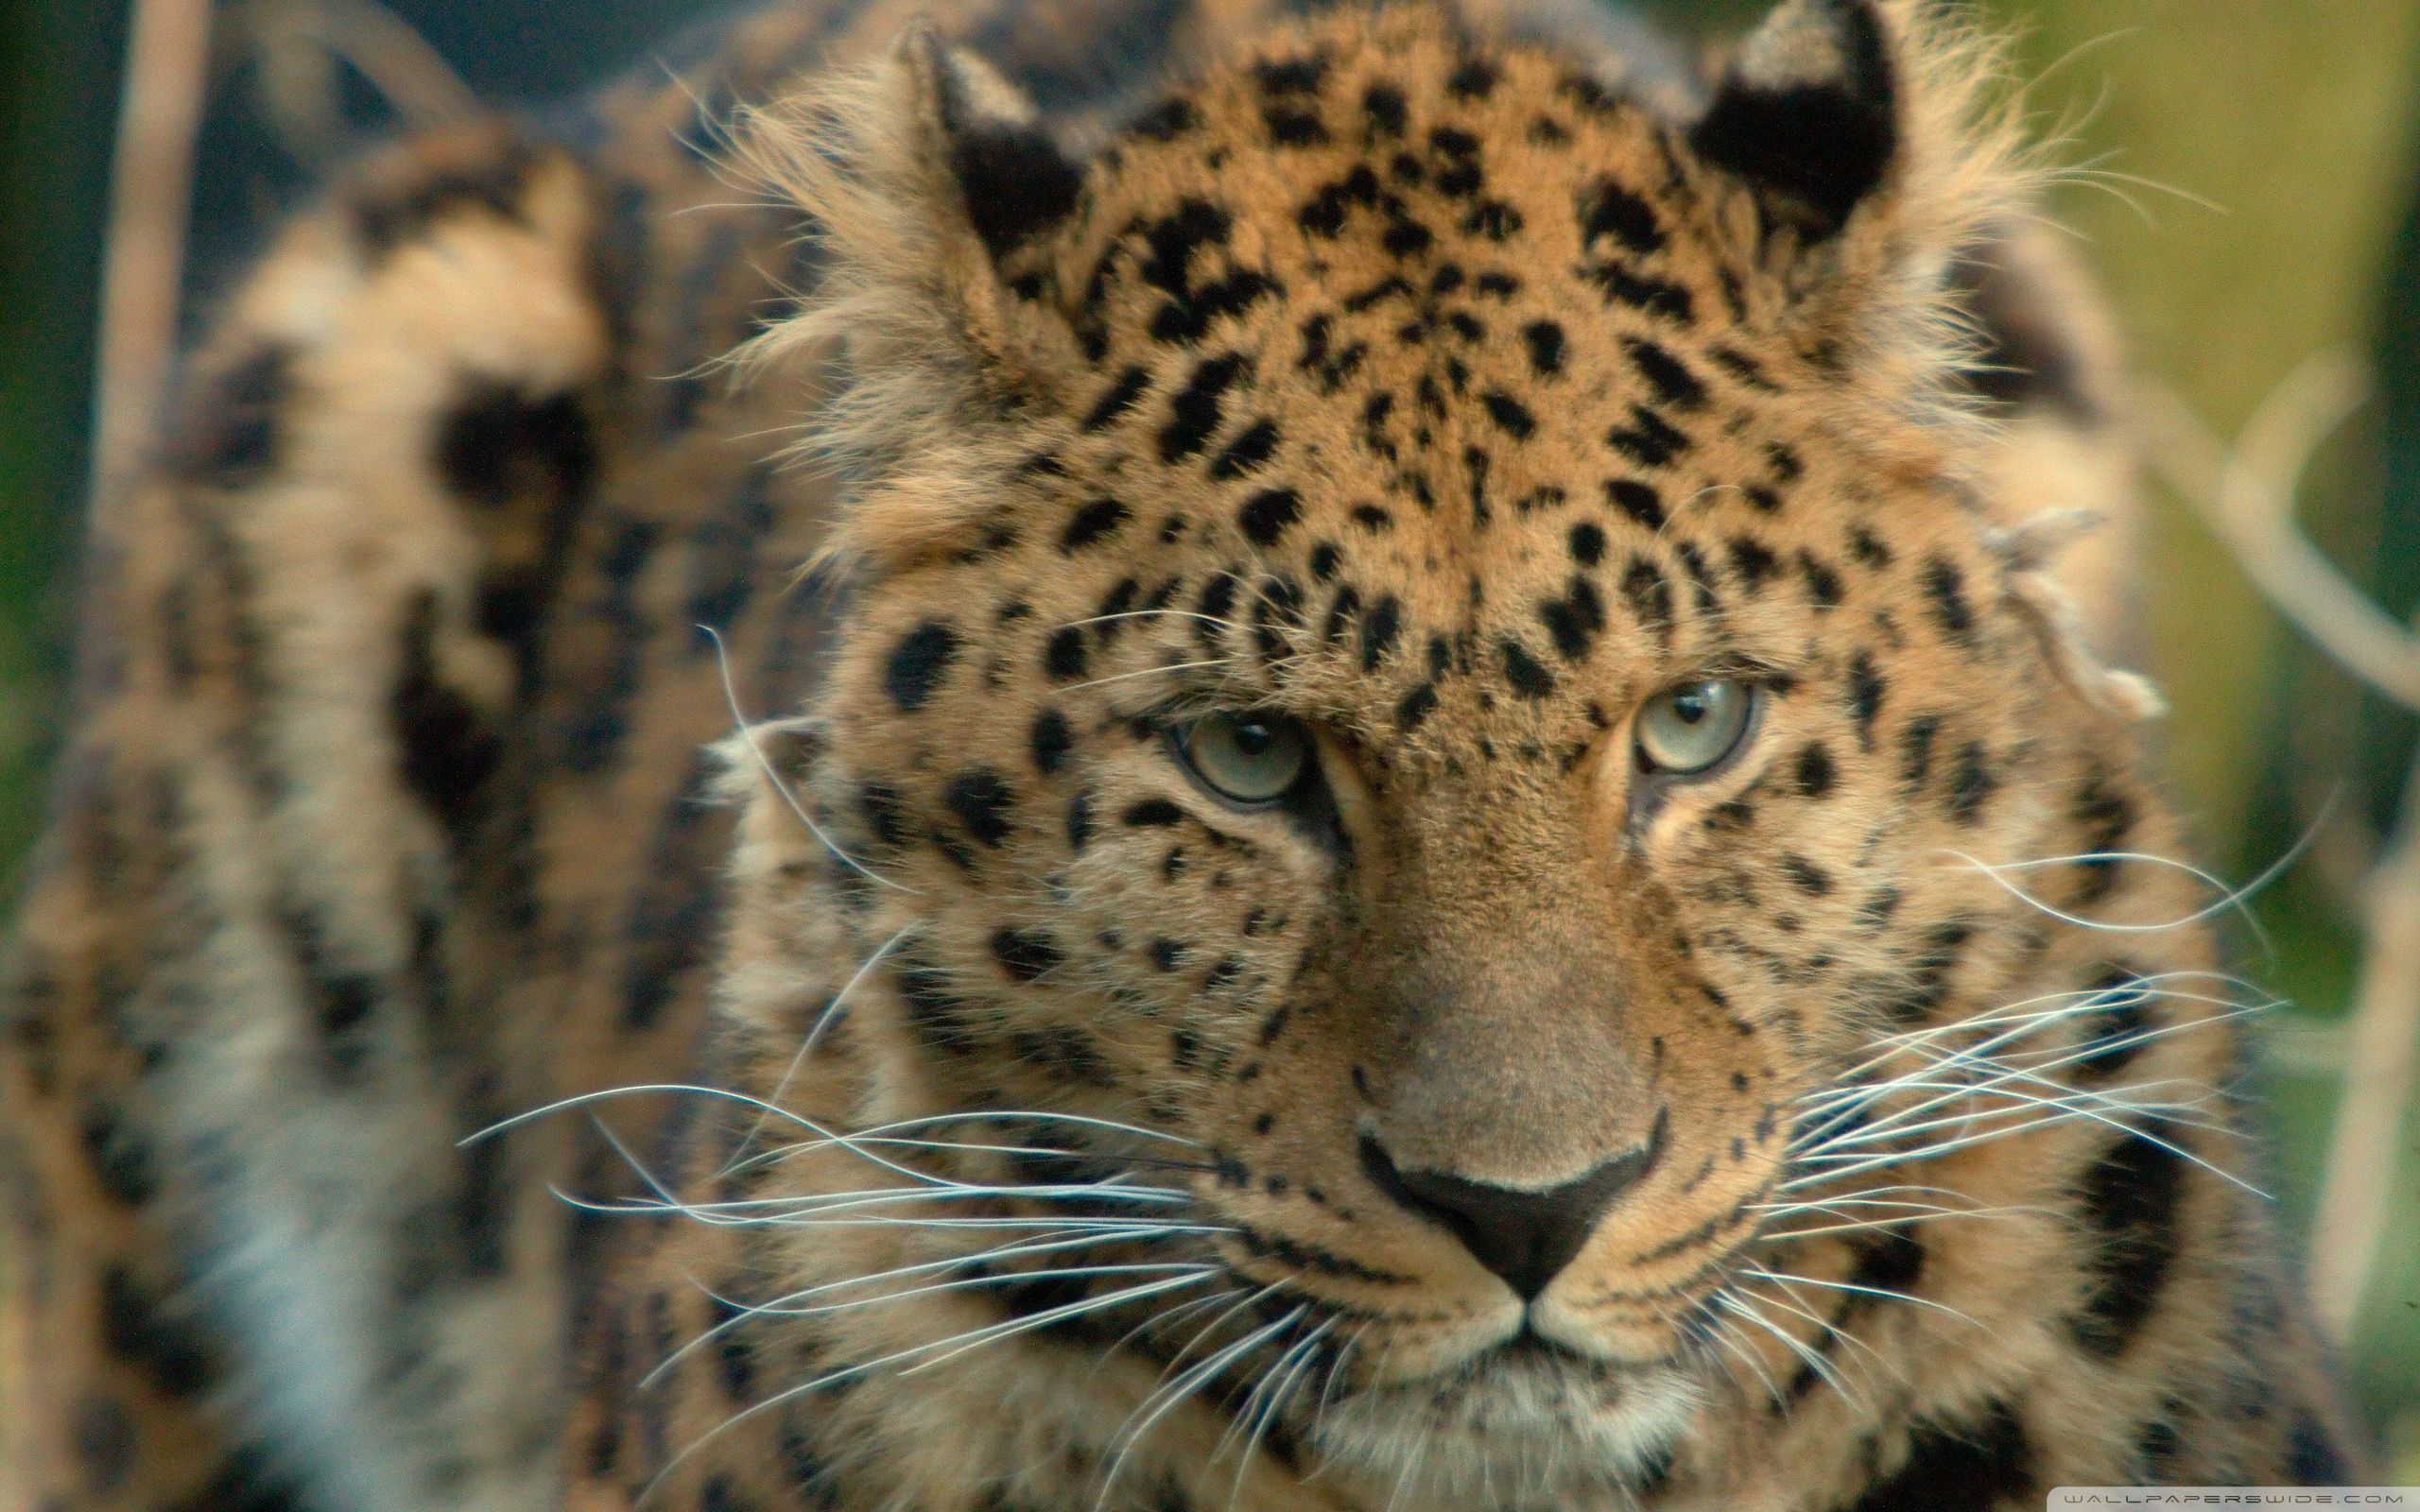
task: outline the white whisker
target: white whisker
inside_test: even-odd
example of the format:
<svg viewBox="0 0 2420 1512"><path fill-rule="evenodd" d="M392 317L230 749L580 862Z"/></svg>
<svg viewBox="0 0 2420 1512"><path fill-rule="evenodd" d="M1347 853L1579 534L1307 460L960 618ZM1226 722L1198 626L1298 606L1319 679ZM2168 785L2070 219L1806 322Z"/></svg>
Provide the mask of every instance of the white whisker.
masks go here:
<svg viewBox="0 0 2420 1512"><path fill-rule="evenodd" d="M727 649L721 634L716 628L702 625L696 627L710 638L716 651L717 666L727 705L738 731L767 781L811 834L835 858L868 880L911 896L921 896L918 890L873 871L840 847L807 812L778 773L764 751L754 729L744 714L730 670Z"/></svg>

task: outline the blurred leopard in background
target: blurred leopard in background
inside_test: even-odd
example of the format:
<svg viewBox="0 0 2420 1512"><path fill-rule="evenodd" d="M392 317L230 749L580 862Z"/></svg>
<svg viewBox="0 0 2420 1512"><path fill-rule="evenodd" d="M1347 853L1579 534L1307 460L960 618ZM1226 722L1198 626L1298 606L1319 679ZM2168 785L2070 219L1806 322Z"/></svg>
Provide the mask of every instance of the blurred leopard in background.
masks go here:
<svg viewBox="0 0 2420 1512"><path fill-rule="evenodd" d="M2234 981L2140 760L2147 689L2105 665L2122 616L2123 538L2058 556L2078 512L2128 509L2116 364L2093 300L2038 215L1987 47L1910 4L1797 0L1703 67L1618 12L1547 3L1337 9L1047 3L778 9L716 35L677 79L406 143L350 170L226 299L149 472L95 531L76 724L9 958L9 1224L27 1281L11 1335L37 1367L9 1450L36 1507L1164 1509L2015 1508L2058 1484L2342 1480L2351 1437L2255 1195Z"/></svg>

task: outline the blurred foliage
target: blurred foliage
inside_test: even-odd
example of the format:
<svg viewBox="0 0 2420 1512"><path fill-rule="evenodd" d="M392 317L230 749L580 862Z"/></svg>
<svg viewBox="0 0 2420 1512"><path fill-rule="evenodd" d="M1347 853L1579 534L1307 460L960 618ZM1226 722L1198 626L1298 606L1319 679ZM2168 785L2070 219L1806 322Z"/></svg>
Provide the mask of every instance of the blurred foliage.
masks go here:
<svg viewBox="0 0 2420 1512"><path fill-rule="evenodd" d="M2297 361L2321 347L2355 343L2377 353L2381 402L2316 470L2305 519L2317 539L2399 613L2420 599L2420 5L2411 0L1980 0L1991 19L2018 28L2017 65L2045 127L2072 139L2064 160L2082 166L2058 204L2107 278L2148 376L2173 388L2224 433ZM0 0L0 891L33 821L40 762L55 727L76 513L85 466L96 250L126 6L113 0ZM2288 636L2182 504L2158 498L2149 522L2144 585L2149 661L2175 707L2164 736L2174 795L2226 869L2247 877L2286 850L2338 793L2337 814L2382 825L2408 761L2413 728ZM2272 947L2241 940L2248 970L2301 1005L2271 1029L2281 1217L2290 1232L2306 1222L2331 1101L2336 1030L2355 964L2343 897L2359 858L2327 880L2306 865L2260 902ZM668 29L714 7L709 0L402 0L393 7L484 94L525 99L562 95L653 52ZM199 148L192 309L308 180L262 132L233 67L223 68ZM2401 1478L2420 1482L2420 1166L2408 1153L2398 1220L2352 1356L2364 1403L2402 1446ZM1684 26L1719 30L1757 12L1765 0L1653 0Z"/></svg>
<svg viewBox="0 0 2420 1512"><path fill-rule="evenodd" d="M97 264L113 102L125 36L122 6L35 3L16 0L0 12L0 894L36 819L40 774L56 719L67 607L65 586L87 451Z"/></svg>

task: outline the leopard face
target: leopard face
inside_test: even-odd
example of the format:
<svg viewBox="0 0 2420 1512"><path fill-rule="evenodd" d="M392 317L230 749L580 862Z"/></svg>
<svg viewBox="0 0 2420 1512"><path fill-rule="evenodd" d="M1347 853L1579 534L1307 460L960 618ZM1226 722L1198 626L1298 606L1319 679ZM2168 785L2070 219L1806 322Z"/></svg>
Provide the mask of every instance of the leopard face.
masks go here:
<svg viewBox="0 0 2420 1512"><path fill-rule="evenodd" d="M1772 1347L1733 1314L1777 1244L1835 1246L1844 1277L1874 1258L1859 1239L1797 1240L1812 1192L1939 1129L1842 1101L1885 1038L1974 1012L2047 953L2041 900L2108 896L2113 864L2081 862L2024 888L1995 866L2113 848L2128 822L2124 735L2080 689L1961 471L1978 433L1942 395L1948 354L1933 285L1961 236L2011 189L1987 143L1944 132L1941 72L1897 10L1798 0L1750 43L1691 121L1677 122L1542 46L1469 35L1421 9L1329 17L1220 66L1141 116L1079 170L976 62L917 40L827 115L789 119L788 182L834 231L825 302L776 343L844 330L856 382L831 424L865 481L842 528L856 585L798 799L824 834L856 971L838 992L861 1125L959 1119L1048 1144L1101 1184L1027 1176L1034 1213L1131 1215L1094 1254L1183 1268L1107 1318L1180 1366L1207 1356L1264 1363L1258 1418L1381 1485L1422 1457L1441 1486L1542 1476L1541 1490L1645 1480L1690 1424L1739 1399ZM959 1236L851 1238L865 1270L951 1252ZM2100 844L2071 843L2100 792ZM1155 1346L1151 1322L1210 1297Z"/></svg>

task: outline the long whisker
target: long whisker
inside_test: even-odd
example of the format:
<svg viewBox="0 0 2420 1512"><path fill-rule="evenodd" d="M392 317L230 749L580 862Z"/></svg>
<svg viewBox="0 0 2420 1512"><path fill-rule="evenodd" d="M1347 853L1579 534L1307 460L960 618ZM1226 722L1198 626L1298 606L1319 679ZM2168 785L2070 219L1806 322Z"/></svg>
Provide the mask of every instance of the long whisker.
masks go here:
<svg viewBox="0 0 2420 1512"><path fill-rule="evenodd" d="M1104 1477L1104 1486L1114 1486L1129 1455L1153 1426L1234 1362L1299 1321L1308 1311L1307 1304L1298 1307L1273 1322L1262 1326L1203 1359L1154 1395L1166 1399L1153 1408L1147 1397L1145 1405L1151 1409L1138 1421L1125 1428L1112 1440L1114 1458Z"/></svg>
<svg viewBox="0 0 2420 1512"><path fill-rule="evenodd" d="M701 625L697 627L709 637L716 650L717 667L728 708L736 728L766 780L810 833L833 857L872 882L910 896L922 896L917 889L875 872L842 849L809 814L777 772L743 712L731 673L726 645L720 633L713 627Z"/></svg>
<svg viewBox="0 0 2420 1512"><path fill-rule="evenodd" d="M1717 1295L1720 1302L1729 1311L1766 1331L1800 1358L1813 1373L1861 1412L1867 1410L1867 1401L1860 1394L1852 1390L1837 1367L1818 1351L1799 1340L1787 1330L1766 1317L1740 1295L1727 1291Z"/></svg>
<svg viewBox="0 0 2420 1512"><path fill-rule="evenodd" d="M790 1292L758 1304L740 1304L701 1287L715 1301L738 1310L676 1349L637 1383L640 1388L651 1386L688 1354L760 1316L783 1314L787 1305L836 1291L939 1271L946 1271L999 1260L1094 1246L1115 1241L1094 1236L1037 1240L1011 1240L978 1251L900 1266L861 1276L852 1276Z"/></svg>
<svg viewBox="0 0 2420 1512"><path fill-rule="evenodd" d="M894 933L863 962L815 1020L766 1100L777 1107L802 1066L843 1008L852 991L920 924L913 921ZM763 1130L767 1116L760 1111L744 1137L737 1143L718 1176L732 1175Z"/></svg>
<svg viewBox="0 0 2420 1512"><path fill-rule="evenodd" d="M1183 671L1232 666L1236 659L1231 656L1162 664L1067 684L1057 691L1062 695L1084 689L1140 678L1168 675Z"/></svg>
<svg viewBox="0 0 2420 1512"><path fill-rule="evenodd" d="M1765 1389L1770 1402L1778 1403L1785 1400L1785 1395L1746 1343L1731 1336L1727 1320L1708 1315L1704 1321L1704 1336L1746 1366ZM1729 1295L1727 1290L1715 1292L1713 1299L1719 1302Z"/></svg>
<svg viewBox="0 0 2420 1512"><path fill-rule="evenodd" d="M1796 1274L1779 1273L1752 1265L1742 1267L1743 1273L1778 1283L1789 1282L1870 1296L1890 1300L1902 1301L1937 1311L1961 1319L1979 1329L1984 1326L1970 1314L1945 1304L1900 1291L1851 1282L1824 1280Z"/></svg>
<svg viewBox="0 0 2420 1512"><path fill-rule="evenodd" d="M1943 852L1982 872L2014 899L2061 922L2103 932L2120 934L2155 934L2172 931L2232 910L2237 911L2265 949L2270 949L2266 934L2249 909L2247 901L2267 887L2294 864L2317 838L2322 829L2316 822L2276 859L2240 888L2233 888L2205 871L2171 858L2133 851L2086 852L2074 855L1994 865L1966 853L1945 848ZM2212 902L2180 919L2158 924L2123 924L2095 919L2063 910L2009 881L2004 874L2105 859L2163 865L2186 872L2216 888L2221 895Z"/></svg>
<svg viewBox="0 0 2420 1512"><path fill-rule="evenodd" d="M961 1355L968 1350L1071 1318L1200 1283L1201 1276L1181 1276L1147 1282L1101 1297L1086 1298L935 1341L928 1341L794 1384L730 1415L671 1456L633 1501L643 1504L659 1486L696 1452L737 1426L821 1389L919 1356L933 1355L901 1374L908 1374Z"/></svg>

